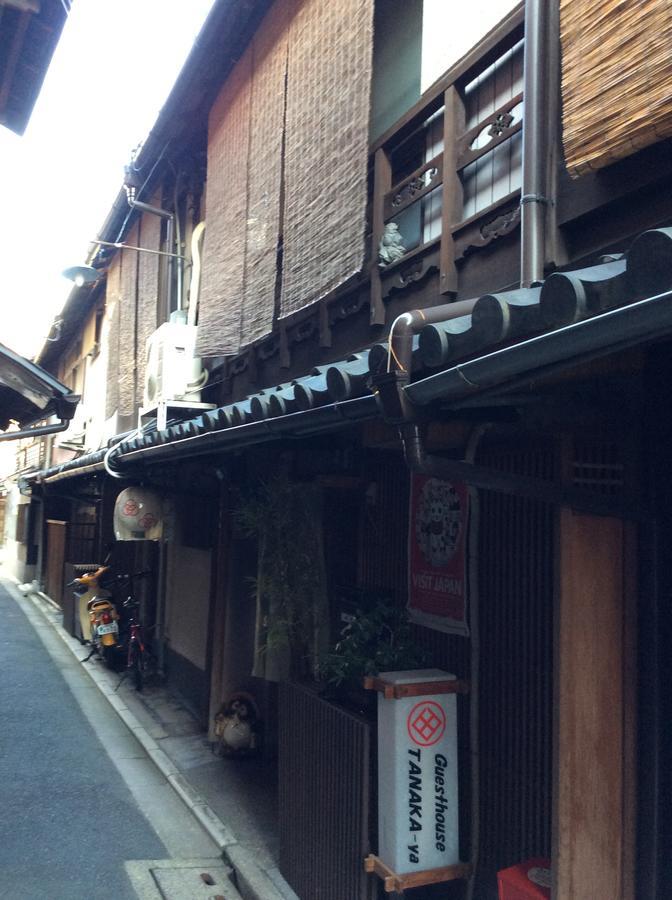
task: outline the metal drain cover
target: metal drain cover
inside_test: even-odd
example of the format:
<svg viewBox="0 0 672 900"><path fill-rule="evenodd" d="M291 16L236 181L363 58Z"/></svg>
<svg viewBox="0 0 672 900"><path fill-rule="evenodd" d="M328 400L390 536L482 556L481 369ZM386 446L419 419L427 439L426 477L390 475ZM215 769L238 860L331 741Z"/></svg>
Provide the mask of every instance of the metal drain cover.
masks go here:
<svg viewBox="0 0 672 900"><path fill-rule="evenodd" d="M225 866L191 867L183 867L178 865L174 868L152 868L151 872L163 897L167 900L196 900L201 897L205 900L212 900L216 897L225 900L240 900L240 896L230 880L231 869Z"/></svg>
<svg viewBox="0 0 672 900"><path fill-rule="evenodd" d="M243 900L231 879L232 871L230 866L225 865L220 857L208 858L183 858L152 860L140 860L126 861L124 865L130 881L138 900L219 900Z"/></svg>

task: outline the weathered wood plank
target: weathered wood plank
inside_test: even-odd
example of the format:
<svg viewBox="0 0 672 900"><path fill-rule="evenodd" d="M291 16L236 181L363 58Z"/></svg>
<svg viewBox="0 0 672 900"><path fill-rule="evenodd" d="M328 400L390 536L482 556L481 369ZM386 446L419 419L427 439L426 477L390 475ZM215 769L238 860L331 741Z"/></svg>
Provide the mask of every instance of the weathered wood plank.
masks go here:
<svg viewBox="0 0 672 900"><path fill-rule="evenodd" d="M632 590L632 567L631 552L630 526L616 518L598 518L565 510L560 513L559 590L556 641L556 729L555 742L556 774L554 840L555 900L591 900L602 897L618 900L631 897L631 874L624 866L631 866L631 816L625 799L632 781L626 765L631 765L634 749L631 745L631 711L632 675L628 667L627 596Z"/></svg>

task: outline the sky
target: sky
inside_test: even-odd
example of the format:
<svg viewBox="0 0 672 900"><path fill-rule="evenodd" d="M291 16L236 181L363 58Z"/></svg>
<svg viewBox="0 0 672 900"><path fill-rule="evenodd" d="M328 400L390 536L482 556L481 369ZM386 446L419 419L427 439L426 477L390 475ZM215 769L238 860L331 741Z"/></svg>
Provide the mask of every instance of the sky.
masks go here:
<svg viewBox="0 0 672 900"><path fill-rule="evenodd" d="M0 342L26 356L33 357L44 344L52 322L62 308L73 285L60 274L67 267L83 263L90 241L97 236L123 182L123 166L129 162L132 150L148 135L214 0L75 0L25 134L20 138L0 125Z"/></svg>

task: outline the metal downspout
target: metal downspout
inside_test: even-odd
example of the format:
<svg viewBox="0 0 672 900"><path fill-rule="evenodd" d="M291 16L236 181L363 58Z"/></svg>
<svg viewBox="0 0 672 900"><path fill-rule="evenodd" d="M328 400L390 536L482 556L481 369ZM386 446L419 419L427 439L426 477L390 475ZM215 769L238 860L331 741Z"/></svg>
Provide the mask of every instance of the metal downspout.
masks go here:
<svg viewBox="0 0 672 900"><path fill-rule="evenodd" d="M389 349L387 370L386 374L377 376L375 381L379 405L385 410L389 403L399 406L396 412L390 415L395 421L413 419L412 407L407 399L403 389L411 379L413 338L424 326L470 314L475 306L476 300L470 299L423 309L417 309L402 314L396 318L390 329L388 340Z"/></svg>
<svg viewBox="0 0 672 900"><path fill-rule="evenodd" d="M178 200L179 172L176 176L174 191L174 205L175 213L173 218L173 222L175 231L174 239L178 254L176 258L176 310L181 311L184 305L183 296L183 286L184 274L182 252L182 238L180 226L180 221Z"/></svg>
<svg viewBox="0 0 672 900"><path fill-rule="evenodd" d="M165 321L170 321L172 302L172 295L174 280L174 275L175 261L173 257L168 257L165 298L166 304ZM174 238L175 220L172 215L166 220L166 245L172 249L174 246Z"/></svg>
<svg viewBox="0 0 672 900"><path fill-rule="evenodd" d="M544 278L546 209L548 204L546 175L548 154L548 130L546 117L548 108L547 85L548 45L548 0L525 0L524 82L524 104L522 166L521 217L521 287L528 288Z"/></svg>

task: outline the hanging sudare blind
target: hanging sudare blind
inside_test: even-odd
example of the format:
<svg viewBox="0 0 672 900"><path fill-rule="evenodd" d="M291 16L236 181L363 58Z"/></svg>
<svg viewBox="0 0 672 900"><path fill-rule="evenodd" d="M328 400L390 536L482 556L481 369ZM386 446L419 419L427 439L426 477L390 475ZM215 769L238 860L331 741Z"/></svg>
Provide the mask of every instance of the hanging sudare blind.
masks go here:
<svg viewBox="0 0 672 900"><path fill-rule="evenodd" d="M373 0L277 0L224 85L210 113L209 125L205 239L197 353L202 356L230 355L271 332L276 311L279 249L282 237L283 254L279 314L284 317L323 297L362 268L365 248L369 102L373 31Z"/></svg>
<svg viewBox="0 0 672 900"><path fill-rule="evenodd" d="M668 0L560 0L560 20L562 63L563 138L566 164L571 175L576 177L588 171L602 168L672 134L672 91L669 86L672 75L672 3Z"/></svg>

